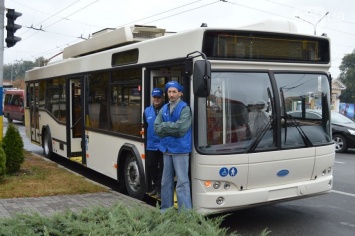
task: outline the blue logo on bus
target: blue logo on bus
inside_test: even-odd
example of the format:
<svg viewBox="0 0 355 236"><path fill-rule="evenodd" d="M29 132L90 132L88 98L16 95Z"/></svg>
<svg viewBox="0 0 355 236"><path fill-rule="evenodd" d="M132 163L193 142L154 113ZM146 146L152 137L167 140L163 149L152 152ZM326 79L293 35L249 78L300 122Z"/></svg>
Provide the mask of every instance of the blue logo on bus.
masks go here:
<svg viewBox="0 0 355 236"><path fill-rule="evenodd" d="M278 177L283 177L288 175L289 174L289 170L283 169L285 170L280 170L277 174Z"/></svg>
<svg viewBox="0 0 355 236"><path fill-rule="evenodd" d="M226 167L222 167L224 168L221 168L219 172L220 176L225 177L227 176L229 172L227 168Z"/></svg>

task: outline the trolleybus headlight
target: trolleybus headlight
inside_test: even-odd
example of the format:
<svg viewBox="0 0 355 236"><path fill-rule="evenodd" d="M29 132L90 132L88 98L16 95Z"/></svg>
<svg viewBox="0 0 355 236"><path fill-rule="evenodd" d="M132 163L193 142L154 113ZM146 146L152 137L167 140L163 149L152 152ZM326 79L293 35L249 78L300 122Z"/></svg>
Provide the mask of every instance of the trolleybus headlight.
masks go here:
<svg viewBox="0 0 355 236"><path fill-rule="evenodd" d="M216 203L219 205L222 205L224 202L224 198L223 197L219 197L216 199Z"/></svg>
<svg viewBox="0 0 355 236"><path fill-rule="evenodd" d="M322 176L324 176L326 174L326 170L323 170L322 172Z"/></svg>
<svg viewBox="0 0 355 236"><path fill-rule="evenodd" d="M328 174L330 174L332 169L332 167L329 167L327 171Z"/></svg>
<svg viewBox="0 0 355 236"><path fill-rule="evenodd" d="M216 181L217 182L214 182L213 186L215 189L219 189L220 187L220 182Z"/></svg>
<svg viewBox="0 0 355 236"><path fill-rule="evenodd" d="M328 187L331 187L332 185L332 180L329 180L328 185Z"/></svg>
<svg viewBox="0 0 355 236"><path fill-rule="evenodd" d="M224 189L227 190L230 188L230 183L228 182L227 181L224 185Z"/></svg>

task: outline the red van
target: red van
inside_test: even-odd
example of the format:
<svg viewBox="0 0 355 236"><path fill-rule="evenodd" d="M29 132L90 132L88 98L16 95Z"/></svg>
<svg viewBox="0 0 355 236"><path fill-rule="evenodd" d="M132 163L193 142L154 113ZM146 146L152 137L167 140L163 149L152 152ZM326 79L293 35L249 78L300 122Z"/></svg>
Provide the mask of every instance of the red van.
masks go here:
<svg viewBox="0 0 355 236"><path fill-rule="evenodd" d="M4 101L4 107L3 111L4 117L6 117L7 118L9 123L10 123L14 120L22 121L23 125L25 121L24 116L24 90L15 89L5 90Z"/></svg>

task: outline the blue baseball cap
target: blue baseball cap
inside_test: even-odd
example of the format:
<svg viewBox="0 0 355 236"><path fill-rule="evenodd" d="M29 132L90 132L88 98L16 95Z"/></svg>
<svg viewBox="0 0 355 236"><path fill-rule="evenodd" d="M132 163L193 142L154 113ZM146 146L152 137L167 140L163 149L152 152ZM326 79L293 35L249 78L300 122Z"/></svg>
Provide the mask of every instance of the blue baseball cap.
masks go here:
<svg viewBox="0 0 355 236"><path fill-rule="evenodd" d="M160 88L154 88L152 91L152 96L155 97L155 96L158 97L162 97L163 95L163 90Z"/></svg>
<svg viewBox="0 0 355 236"><path fill-rule="evenodd" d="M166 91L171 87L176 88L179 92L183 92L183 86L182 86L176 81L172 81L168 82L165 86L165 91Z"/></svg>

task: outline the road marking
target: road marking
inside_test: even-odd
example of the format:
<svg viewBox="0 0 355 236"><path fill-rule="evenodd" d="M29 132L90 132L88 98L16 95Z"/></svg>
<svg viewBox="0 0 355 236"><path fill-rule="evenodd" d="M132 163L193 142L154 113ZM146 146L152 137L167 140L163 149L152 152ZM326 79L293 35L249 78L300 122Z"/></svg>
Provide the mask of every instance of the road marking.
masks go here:
<svg viewBox="0 0 355 236"><path fill-rule="evenodd" d="M340 222L340 224L347 226L349 226L355 228L355 224L353 224L345 222Z"/></svg>
<svg viewBox="0 0 355 236"><path fill-rule="evenodd" d="M348 193L335 190L330 191L332 192L344 195L348 196L355 197L355 194Z"/></svg>
<svg viewBox="0 0 355 236"><path fill-rule="evenodd" d="M335 163L340 164L345 164L345 162L334 161Z"/></svg>

